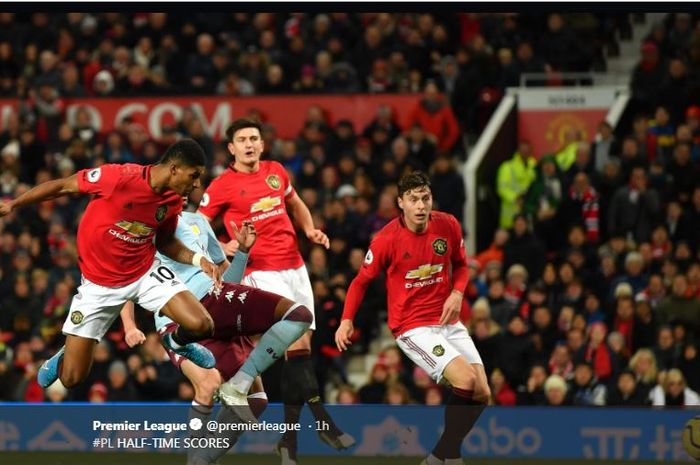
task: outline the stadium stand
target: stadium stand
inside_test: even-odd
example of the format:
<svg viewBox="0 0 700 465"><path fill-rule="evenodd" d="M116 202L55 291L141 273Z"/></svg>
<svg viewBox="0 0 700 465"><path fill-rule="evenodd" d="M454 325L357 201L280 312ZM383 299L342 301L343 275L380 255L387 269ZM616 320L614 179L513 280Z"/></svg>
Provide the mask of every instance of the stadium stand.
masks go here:
<svg viewBox="0 0 700 465"><path fill-rule="evenodd" d="M642 56L629 75L633 124L615 130L602 124L590 140L574 140L573 158L563 164L557 154L537 154L538 163L509 200L509 214L488 249L469 251L472 278L466 295L472 307L463 314L484 361L498 405L684 405L700 390L700 253L697 232L700 228L700 30L697 15L675 13L650 26L649 37L633 37L634 28L645 16L607 13L548 14L248 13L215 14L117 13L92 14L0 13L0 98L15 102L16 111L0 114L0 192L12 198L37 183L107 162L151 163L177 137L194 137L210 155L209 181L228 164L227 150L190 107L176 124L160 128L161 137L155 138L128 117L111 132L100 132L86 111L66 112L66 101L76 98L212 95L221 98L253 96L423 93L415 109L403 116L383 106L367 127L355 127L347 120L332 122L312 106L296 138L277 138L275 126L266 125L267 156L283 163L318 224L331 238L331 250L314 247L299 236L316 296L318 376L330 403L442 404L445 393L387 342L384 286L375 282L357 317L358 337L349 355L337 352L333 340L348 284L358 269L372 235L396 215L396 180L409 169L424 169L431 174L437 207L463 220L464 186L458 168L508 86L519 86L522 73L543 73L551 77L540 85L556 84L559 72L603 72L632 45ZM0 219L0 401L56 402L67 401L190 400L193 390L168 360L153 331L140 349L128 349L118 322L98 346L89 380L75 390L54 386L44 391L36 383L36 368L62 344L60 330L79 278L74 235L85 201L63 198ZM279 399L275 382L267 382L271 401ZM140 314L140 326L152 329L150 315Z"/></svg>

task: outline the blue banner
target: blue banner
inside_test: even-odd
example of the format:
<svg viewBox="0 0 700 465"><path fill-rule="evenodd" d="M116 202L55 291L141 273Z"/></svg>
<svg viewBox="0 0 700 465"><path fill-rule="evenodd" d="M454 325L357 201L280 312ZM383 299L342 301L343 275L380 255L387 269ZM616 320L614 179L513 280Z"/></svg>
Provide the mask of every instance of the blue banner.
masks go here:
<svg viewBox="0 0 700 465"><path fill-rule="evenodd" d="M512 458L651 460L662 461L690 460L681 444L682 429L688 419L698 414L697 410L660 410L655 409L490 407L486 409L462 445L464 456ZM214 413L208 422L188 422L189 405L181 404L0 404L0 450L41 451L82 451L177 452L197 445L189 442L193 431L220 429ZM443 429L443 407L410 406L354 405L350 406L328 406L328 410L340 428L357 438L357 445L340 454L367 456L424 456L431 450ZM314 420L306 408L298 425L284 425L281 405L270 405L253 431L246 432L233 448L233 452L270 454L285 428L298 428L299 454L320 455L337 454L315 437L328 426Z"/></svg>

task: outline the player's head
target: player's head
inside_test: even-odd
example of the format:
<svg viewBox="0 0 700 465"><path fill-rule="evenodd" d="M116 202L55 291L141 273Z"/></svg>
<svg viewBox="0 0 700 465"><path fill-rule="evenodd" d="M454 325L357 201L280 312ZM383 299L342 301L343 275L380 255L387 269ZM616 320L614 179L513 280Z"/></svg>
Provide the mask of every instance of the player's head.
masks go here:
<svg viewBox="0 0 700 465"><path fill-rule="evenodd" d="M226 132L228 143L228 148L237 163L251 167L256 165L259 161L264 149L264 144L261 134L261 124L251 119L240 118L233 122L228 128Z"/></svg>
<svg viewBox="0 0 700 465"><path fill-rule="evenodd" d="M203 149L197 142L192 139L187 138L178 141L168 147L158 163L167 168L170 176L168 183L168 187L177 193L182 196L188 196L192 190L200 186L200 179L205 170L206 160L206 156Z"/></svg>
<svg viewBox="0 0 700 465"><path fill-rule="evenodd" d="M403 176L398 183L398 205L402 209L404 220L410 229L421 230L426 227L433 203L430 180L427 175L421 171L414 171Z"/></svg>

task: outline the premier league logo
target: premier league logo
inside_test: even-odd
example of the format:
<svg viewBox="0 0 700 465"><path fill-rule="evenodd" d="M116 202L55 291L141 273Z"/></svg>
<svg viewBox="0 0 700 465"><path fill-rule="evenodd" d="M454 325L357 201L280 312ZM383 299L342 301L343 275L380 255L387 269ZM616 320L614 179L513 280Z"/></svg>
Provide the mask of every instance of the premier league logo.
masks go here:
<svg viewBox="0 0 700 465"><path fill-rule="evenodd" d="M281 186L281 182L280 178L276 175L271 175L267 177L266 182L271 189L278 190Z"/></svg>
<svg viewBox="0 0 700 465"><path fill-rule="evenodd" d="M447 251L448 247L447 242L446 240L442 238L437 238L432 244L434 251L437 255L444 256Z"/></svg>
<svg viewBox="0 0 700 465"><path fill-rule="evenodd" d="M167 212L167 205L160 205L157 209L155 214L155 218L157 222L161 222L165 217Z"/></svg>

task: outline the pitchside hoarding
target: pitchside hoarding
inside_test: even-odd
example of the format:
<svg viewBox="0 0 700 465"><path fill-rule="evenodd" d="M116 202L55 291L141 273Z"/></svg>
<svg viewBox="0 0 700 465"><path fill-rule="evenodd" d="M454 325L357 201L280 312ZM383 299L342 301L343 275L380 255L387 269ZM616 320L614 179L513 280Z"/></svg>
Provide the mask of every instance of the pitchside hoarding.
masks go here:
<svg viewBox="0 0 700 465"><path fill-rule="evenodd" d="M690 460L681 444L682 426L699 411L690 409L543 408L518 407L513 408L490 407L486 409L462 445L464 457L574 459L605 460L644 460L664 462ZM0 458L4 451L176 452L186 449L193 428L217 428L216 423L188 422L188 404L3 404L0 410ZM359 405L331 406L327 407L338 425L357 439L357 445L339 454L359 456L422 456L430 451L441 433L444 416L444 407ZM284 428L282 407L274 403L264 412L258 431L244 433L232 451L253 454L271 454ZM324 426L315 421L305 409L298 425L300 455L335 455L315 436Z"/></svg>
<svg viewBox="0 0 700 465"><path fill-rule="evenodd" d="M219 140L224 136L225 130L232 121L255 112L260 114L264 122L273 125L279 137L287 139L296 137L303 126L309 106L319 105L332 125L343 119L352 120L356 133L361 131L375 118L378 106L385 105L392 108L399 124L403 124L403 120L420 98L420 94L403 94L399 95L366 95L330 96L320 95L228 98L219 96L108 98L66 99L62 102L68 121L73 123L76 111L81 107L89 111L93 126L102 134L112 131L125 117L130 117L144 128L151 137L159 140L163 125L174 125L180 120L184 108L189 107L198 115L214 139ZM18 112L19 100L0 99L0 127L6 127L7 118L14 112Z"/></svg>

